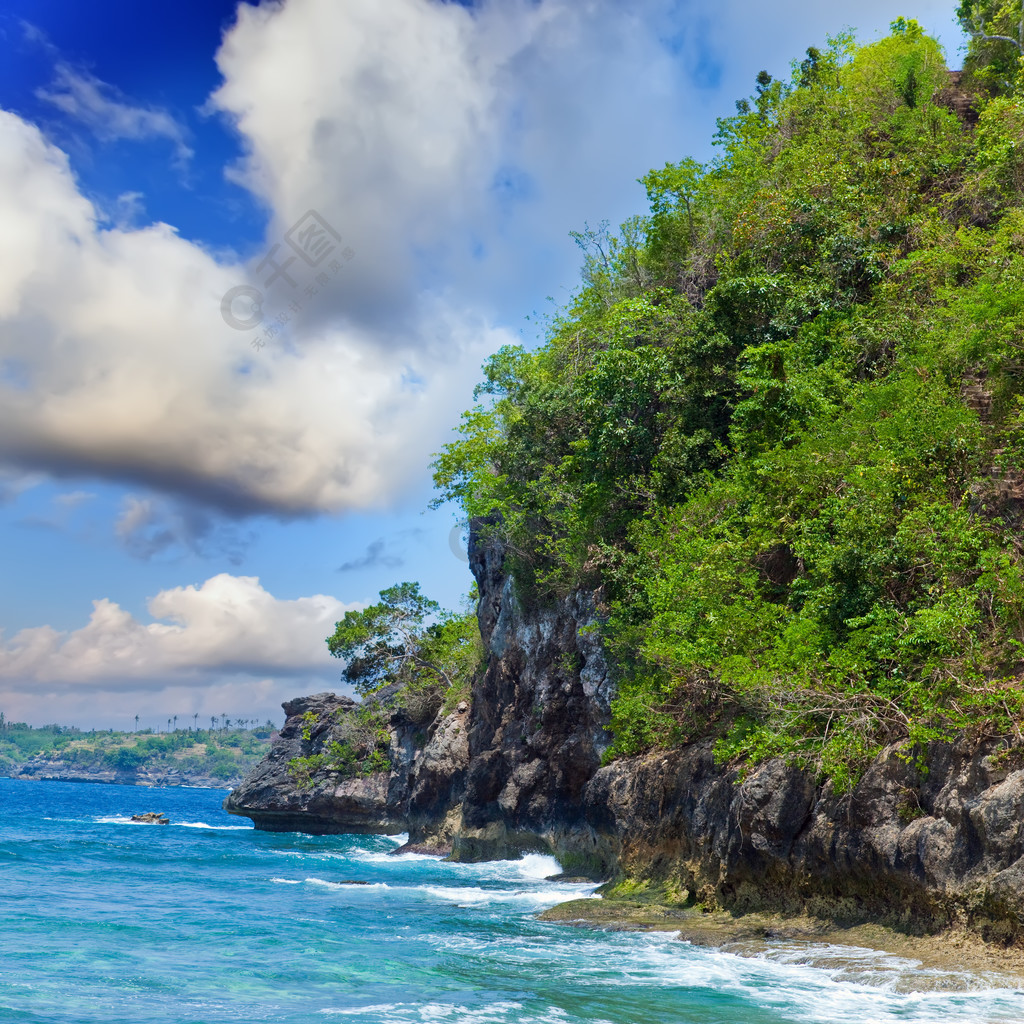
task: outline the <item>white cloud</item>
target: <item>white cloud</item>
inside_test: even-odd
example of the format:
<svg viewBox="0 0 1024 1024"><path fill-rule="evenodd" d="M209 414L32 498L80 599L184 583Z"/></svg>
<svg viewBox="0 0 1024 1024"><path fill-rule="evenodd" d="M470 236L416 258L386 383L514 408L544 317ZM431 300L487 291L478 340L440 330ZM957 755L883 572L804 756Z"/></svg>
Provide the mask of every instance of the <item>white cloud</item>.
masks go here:
<svg viewBox="0 0 1024 1024"><path fill-rule="evenodd" d="M64 155L21 119L0 111L0 220L6 227L0 253L0 366L0 458L17 466L60 474L93 475L140 483L234 513L306 514L382 503L422 476L427 459L471 386L482 357L505 339L478 316L451 310L438 300L420 301L416 331L390 337L387 344L369 330L323 325L303 337L301 349L280 338L258 354L249 347L250 334L229 329L220 316L220 297L242 277L240 268L223 266L162 223L140 230L102 229L94 208L77 191Z"/></svg>
<svg viewBox="0 0 1024 1024"><path fill-rule="evenodd" d="M177 728L192 727L194 720L200 729L209 728L211 716L245 717L256 722L270 721L279 727L284 720L280 704L302 692L345 691L330 679L289 677L286 681L270 678L227 677L212 679L204 686L130 687L100 691L39 685L33 693L6 689L0 684L0 708L9 722L24 721L37 726L50 723L83 728L135 730L135 715L139 715L138 728L164 732L173 716L178 716Z"/></svg>
<svg viewBox="0 0 1024 1024"><path fill-rule="evenodd" d="M324 641L347 610L362 607L322 594L290 600L277 599L261 586L258 578L221 573L202 583L161 591L147 603L153 622L142 623L110 599L95 600L89 622L77 630L62 633L48 626L25 628L0 644L0 679L12 690L31 692L42 686L94 688L97 683L105 690L131 688L142 682L155 690L171 684L205 686L219 674L251 677L313 675L337 678L339 666L329 657Z"/></svg>
<svg viewBox="0 0 1024 1024"><path fill-rule="evenodd" d="M36 96L89 127L101 141L134 140L165 138L174 144L176 160L181 166L188 162L194 154L185 141L186 130L166 109L132 105L117 89L87 72L75 69L61 61L56 67L54 80L50 87L37 89Z"/></svg>
<svg viewBox="0 0 1024 1024"><path fill-rule="evenodd" d="M168 225L108 228L78 190L64 155L14 114L0 114L0 458L18 469L118 480L233 514L305 515L381 505L423 483L428 459L466 404L483 357L516 335L495 325L495 309L516 317L572 279L568 229L637 211L643 200L633 179L648 168L705 146L714 113L727 113L762 65L778 72L837 23L833 9L804 3L770 8L727 0L710 12L673 0L623 5L611 0L492 0L472 8L426 0L292 0L240 7L217 58L225 80L211 102L235 122L249 153L234 174L267 201L272 213L269 244L310 207L322 213L356 255L259 354L248 348L252 334L227 328L219 313L221 296L251 275L182 239ZM47 97L106 133L174 135L173 122L121 100L91 78L65 70ZM890 3L868 0L857 12L867 29L885 26ZM266 295L265 314L285 314L292 292L279 289ZM919 0L900 9L913 16L939 5Z"/></svg>
<svg viewBox="0 0 1024 1024"><path fill-rule="evenodd" d="M0 505L14 501L22 495L43 483L46 478L43 474L35 472L25 472L8 470L0 468Z"/></svg>
<svg viewBox="0 0 1024 1024"><path fill-rule="evenodd" d="M54 496L53 500L55 504L64 509L73 509L96 497L96 493L80 490L60 493Z"/></svg>
<svg viewBox="0 0 1024 1024"><path fill-rule="evenodd" d="M55 720L88 728L132 728L135 713L141 714L141 727L164 728L168 717L180 715L179 726L192 714L281 720L280 703L300 692L349 691L340 681L341 663L329 656L325 641L346 611L364 607L323 593L290 600L277 598L262 586L258 578L221 573L198 585L181 586L161 591L146 605L152 622L142 622L110 599L95 600L88 622L76 630L62 632L46 626L23 629L7 639L0 630L0 706L9 721L25 720L37 724Z"/></svg>
<svg viewBox="0 0 1024 1024"><path fill-rule="evenodd" d="M143 193L136 191L127 191L117 196L106 216L114 225L120 228L129 228L134 226L143 216L145 212L145 205Z"/></svg>
<svg viewBox="0 0 1024 1024"><path fill-rule="evenodd" d="M479 295L506 310L575 284L575 257L567 232L605 217L615 220L643 210L643 194L634 180L649 169L696 152L706 156L716 116L731 114L734 100L751 92L759 68L786 75L790 61L843 26L849 14L821 4L752 5L748 0L726 0L711 9L681 0L646 0L626 5L613 0L486 0L470 7L427 0L293 0L280 4L242 7L216 58L226 81L210 101L235 122L250 152L232 175L268 201L278 234L312 206L336 226L360 256L336 298L338 306L372 323L395 318L425 281L444 282L464 303ZM916 14L930 27L948 28L948 5L935 0L904 3L894 13L893 0L866 0L855 13L866 33L882 30L897 12Z"/></svg>

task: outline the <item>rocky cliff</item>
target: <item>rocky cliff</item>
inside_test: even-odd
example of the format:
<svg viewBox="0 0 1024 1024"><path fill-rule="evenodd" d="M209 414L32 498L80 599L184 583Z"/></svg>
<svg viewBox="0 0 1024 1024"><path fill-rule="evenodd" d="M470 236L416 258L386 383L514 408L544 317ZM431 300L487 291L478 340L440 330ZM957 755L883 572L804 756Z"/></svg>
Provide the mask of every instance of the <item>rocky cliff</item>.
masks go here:
<svg viewBox="0 0 1024 1024"><path fill-rule="evenodd" d="M435 850L447 852L455 827L452 813L460 806L469 758L467 738L467 704L462 703L451 713L440 712L427 724L410 719L406 711L394 705L392 692L374 695L390 736L388 758L392 770L361 775L320 769L301 774L294 769L296 759L316 757L349 735L349 725L360 709L353 699L328 692L285 702L286 723L268 755L225 800L226 810L250 817L258 828L270 831L300 831L319 834L342 833L409 833Z"/></svg>
<svg viewBox="0 0 1024 1024"><path fill-rule="evenodd" d="M578 593L549 608L525 610L518 604L498 546L482 535L477 523L471 533L471 567L480 588L479 621L489 655L485 673L474 684L471 703L417 724L384 694L377 697L389 732L391 772L343 779L327 771L298 786L288 762L322 750L357 708L348 698L325 694L286 703L288 722L270 755L225 802L228 810L251 817L260 828L323 832L409 832L411 845L468 860L508 857L530 849L552 852L570 872L660 888L678 901L743 910L766 909L811 913L840 920L877 919L918 931L963 926L1002 942L1024 941L1024 749L993 738L932 745L921 765L907 759L896 748L883 751L853 792L841 795L781 761L768 762L741 781L737 770L714 764L710 742L601 765L613 684L594 625L598 614L593 594Z"/></svg>
<svg viewBox="0 0 1024 1024"><path fill-rule="evenodd" d="M413 721L391 691L372 697L388 720L390 773L342 777L336 772L316 772L300 783L293 768L295 759L317 757L345 734L358 707L350 698L324 694L286 702L287 722L270 754L225 801L227 810L251 817L258 828L318 832L408 832L413 846L444 851L461 860L514 856L524 850L565 849L571 836L584 829L584 789L597 770L606 745L611 682L598 635L586 629L597 617L592 596L579 594L554 607L523 613L504 572L502 549L482 537L477 523L470 534L471 567L480 587L479 622L489 656L484 674L474 684L471 702L446 713L443 709L428 723Z"/></svg>

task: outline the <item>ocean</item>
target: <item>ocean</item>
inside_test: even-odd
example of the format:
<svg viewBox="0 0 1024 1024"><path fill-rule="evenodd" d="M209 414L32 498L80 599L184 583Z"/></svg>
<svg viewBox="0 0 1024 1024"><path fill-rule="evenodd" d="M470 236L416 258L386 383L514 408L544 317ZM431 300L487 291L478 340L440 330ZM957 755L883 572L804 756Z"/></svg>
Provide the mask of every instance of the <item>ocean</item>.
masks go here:
<svg viewBox="0 0 1024 1024"><path fill-rule="evenodd" d="M695 947L666 934L605 932L537 921L536 911L592 892L592 886L545 880L560 869L552 858L534 855L511 861L466 866L419 855L391 856L402 837L263 834L219 809L225 792L0 780L0 1021L24 1024L214 1024L218 1022L341 1022L365 1024L697 1024L1004 1022L1024 1020L1024 993L989 975L957 976L881 953L839 947L795 948L781 943L750 957ZM169 826L132 824L131 813L162 811L173 821Z"/></svg>

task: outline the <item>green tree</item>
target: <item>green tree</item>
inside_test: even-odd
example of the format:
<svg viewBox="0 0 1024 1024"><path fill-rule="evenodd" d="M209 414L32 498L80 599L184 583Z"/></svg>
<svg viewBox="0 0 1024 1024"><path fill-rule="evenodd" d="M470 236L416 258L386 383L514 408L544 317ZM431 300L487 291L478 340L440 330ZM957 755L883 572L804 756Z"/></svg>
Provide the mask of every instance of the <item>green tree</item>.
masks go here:
<svg viewBox="0 0 1024 1024"><path fill-rule="evenodd" d="M348 611L327 642L331 655L347 660L342 675L362 696L393 682L435 681L447 689L455 685L464 666L466 652L473 644L475 616L442 612L438 603L422 595L418 583L403 582L381 591L379 602L361 611Z"/></svg>
<svg viewBox="0 0 1024 1024"><path fill-rule="evenodd" d="M897 19L889 36L861 47L840 36L793 64L790 81L758 74L754 94L718 122L717 155L705 164L686 159L645 177L651 211L614 245L605 225L576 237L584 251L581 291L550 322L546 342L535 350L507 347L488 360L473 408L433 466L441 500L459 500L468 516L484 516L505 547L518 596L547 600L597 585L610 615L602 631L620 677L613 722L617 754L715 733L721 756L758 758L777 753L819 768L845 786L880 742L927 740L966 724L1016 730L1024 698L1024 557L1019 544L1024 453L1023 298L1024 109L1015 91L1023 39L1021 1L992 0L958 9L970 31L977 122L972 131L944 101L949 76L940 47L913 20Z"/></svg>
<svg viewBox="0 0 1024 1024"><path fill-rule="evenodd" d="M1024 55L1024 5L1018 0L961 0L956 9L957 18L965 32L971 37L964 68L989 87L1001 92L1009 92L1021 86L1021 60Z"/></svg>

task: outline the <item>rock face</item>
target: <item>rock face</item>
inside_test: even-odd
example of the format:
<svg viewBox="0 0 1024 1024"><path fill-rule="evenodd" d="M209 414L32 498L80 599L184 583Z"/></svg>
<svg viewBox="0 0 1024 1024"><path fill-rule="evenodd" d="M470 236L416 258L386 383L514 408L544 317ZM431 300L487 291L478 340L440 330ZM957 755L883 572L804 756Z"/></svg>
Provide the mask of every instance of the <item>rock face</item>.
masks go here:
<svg viewBox="0 0 1024 1024"><path fill-rule="evenodd" d="M587 627L598 624L595 600L592 594L578 593L550 607L524 610L517 601L512 580L503 573L504 553L476 523L470 534L470 564L481 594L478 614L482 637L490 655L484 676L474 687L469 729L470 761L462 810L462 826L454 841L454 857L467 860L509 857L527 849L562 849L583 825L584 791L612 737L605 730L610 718L611 678L598 635Z"/></svg>
<svg viewBox="0 0 1024 1024"><path fill-rule="evenodd" d="M587 629L598 617L594 595L578 593L548 608L522 609L502 568L503 554L476 522L471 530L471 566L480 589L479 621L490 658L469 703L422 726L390 713L391 773L338 781L319 777L300 789L288 771L288 760L323 749L339 719L356 708L348 698L322 694L285 704L288 721L271 753L227 800L226 809L251 817L259 828L313 832L409 832L411 848L439 851L464 860L510 857L528 850L551 852L573 873L662 884L678 898L738 910L766 909L809 912L836 919L878 919L918 930L965 925L996 941L1024 941L1024 748L1002 749L997 740L935 744L926 752L924 772L890 748L881 754L852 793L840 795L780 761L767 762L741 782L734 770L714 764L710 742L601 765L613 685L597 634Z"/></svg>
<svg viewBox="0 0 1024 1024"><path fill-rule="evenodd" d="M250 817L258 828L270 831L299 831L318 834L347 833L412 833L418 843L429 842L432 848L444 849L452 831L446 824L446 815L460 801L468 755L466 729L467 705L447 716L440 712L427 727L407 720L400 710L389 713L391 772L343 778L332 772L313 772L305 785L298 781L289 764L294 759L318 755L345 735L345 717L356 713L358 706L352 699L329 692L285 702L286 722L269 754L225 800L225 810ZM389 693L375 696L386 709Z"/></svg>
<svg viewBox="0 0 1024 1024"><path fill-rule="evenodd" d="M928 752L926 773L889 748L878 757L853 792L839 796L778 759L767 763L740 784L732 773L714 765L709 742L683 750L615 762L596 773L584 794L595 860L625 877L667 883L683 898L740 911L763 909L813 913L837 920L874 919L913 929L972 928L991 940L1009 941L1024 938L1024 770L1000 768L996 741L978 744L962 739L954 744L934 744Z"/></svg>

